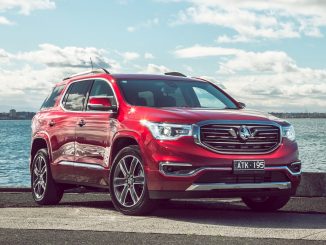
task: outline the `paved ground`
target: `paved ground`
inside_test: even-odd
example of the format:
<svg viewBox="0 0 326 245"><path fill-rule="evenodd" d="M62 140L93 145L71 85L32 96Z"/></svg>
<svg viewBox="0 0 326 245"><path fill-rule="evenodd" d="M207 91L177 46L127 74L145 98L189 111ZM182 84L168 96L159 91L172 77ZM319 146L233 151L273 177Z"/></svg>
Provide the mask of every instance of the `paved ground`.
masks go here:
<svg viewBox="0 0 326 245"><path fill-rule="evenodd" d="M34 243L83 243L118 243L138 243L143 244L148 243L159 244L169 242L177 244L187 243L192 244L217 244L221 243L232 244L278 244L282 243L291 244L303 244L307 241L318 244L325 244L326 236L326 198L293 198L289 204L279 212L273 213L258 213L250 211L238 199L211 199L203 201L184 201L176 200L165 203L158 210L146 217L133 217L125 216L115 211L107 194L66 194L59 206L40 207L34 204L30 193L6 193L0 193L0 244L20 244L29 242Z"/></svg>
<svg viewBox="0 0 326 245"><path fill-rule="evenodd" d="M24 230L0 229L0 244L22 244L27 245L31 244L35 245L54 244L100 244L135 244L139 245L158 244L170 244L181 245L185 244L189 245L196 244L214 245L219 244L227 245L231 244L240 245L275 245L279 244L294 245L304 245L308 243L306 240L295 240L273 239L242 238L236 237L207 236L189 235L162 234L148 233L137 233L115 232L82 231L52 230ZM309 241L309 245L324 245L325 241Z"/></svg>

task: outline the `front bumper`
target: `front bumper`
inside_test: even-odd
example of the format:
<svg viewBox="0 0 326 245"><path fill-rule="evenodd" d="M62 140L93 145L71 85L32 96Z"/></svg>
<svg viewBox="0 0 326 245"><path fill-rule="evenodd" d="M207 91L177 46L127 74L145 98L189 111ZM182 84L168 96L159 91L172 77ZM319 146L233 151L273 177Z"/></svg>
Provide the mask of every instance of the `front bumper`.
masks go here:
<svg viewBox="0 0 326 245"><path fill-rule="evenodd" d="M232 189L222 190L200 191L194 191L190 192L184 191L149 191L149 195L150 199L185 199L206 198L230 198L247 197L282 196L282 195L287 196L291 196L295 195L296 190L292 188L284 190L284 189L280 190L276 189L268 189L262 188L264 189L244 189L238 190Z"/></svg>
<svg viewBox="0 0 326 245"><path fill-rule="evenodd" d="M145 169L148 180L147 184L151 198L163 199L174 198L224 197L232 197L268 195L294 195L297 188L300 182L300 171L294 171L291 167L292 163L301 163L298 159L298 152L296 143L283 140L279 147L271 153L266 154L248 155L233 155L219 154L208 150L194 143L192 137L183 137L176 141L159 141L154 139L149 141L144 147L143 155L145 159L146 165ZM260 159L265 161L265 165L264 178L261 174L247 175L248 180L245 175L235 175L232 170L233 160L251 160ZM167 165L171 164L180 164L189 167L189 171L176 175L165 172L162 167L162 163Z"/></svg>
<svg viewBox="0 0 326 245"><path fill-rule="evenodd" d="M231 169L221 168L214 168L206 168L190 176L168 176L163 174L159 171L150 171L148 175L149 190L150 198L155 199L188 198L202 198L225 197L263 196L294 195L300 182L300 172L296 173L291 173L287 167L270 168L266 168L263 174L234 175Z"/></svg>

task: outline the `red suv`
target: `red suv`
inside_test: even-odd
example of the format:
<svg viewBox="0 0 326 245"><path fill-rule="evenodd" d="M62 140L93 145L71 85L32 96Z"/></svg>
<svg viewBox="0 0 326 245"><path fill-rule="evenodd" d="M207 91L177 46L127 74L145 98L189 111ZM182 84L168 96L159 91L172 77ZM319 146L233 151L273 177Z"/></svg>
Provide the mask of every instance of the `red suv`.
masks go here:
<svg viewBox="0 0 326 245"><path fill-rule="evenodd" d="M43 205L56 204L61 200L65 189L80 186L109 189L113 205L124 214L137 215L144 214L154 208L159 200L176 198L241 197L245 204L253 210L266 211L276 210L284 206L295 192L300 181L301 163L298 157L298 150L293 127L287 122L267 114L245 109L243 103L238 102L216 85L200 78L189 78L180 73L174 72L163 75L127 74L111 74L104 69L71 76L56 85L33 120L30 170L33 196L36 202Z"/></svg>

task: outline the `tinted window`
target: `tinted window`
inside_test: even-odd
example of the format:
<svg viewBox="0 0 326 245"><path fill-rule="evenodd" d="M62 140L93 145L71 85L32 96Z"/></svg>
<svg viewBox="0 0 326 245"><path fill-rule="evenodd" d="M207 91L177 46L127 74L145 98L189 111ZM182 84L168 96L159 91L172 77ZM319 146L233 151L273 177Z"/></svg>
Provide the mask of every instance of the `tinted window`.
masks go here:
<svg viewBox="0 0 326 245"><path fill-rule="evenodd" d="M182 81L160 80L137 80L130 79L126 80L119 80L118 84L127 102L132 105L155 107L182 107L203 108L226 109L224 108L237 109L237 106L221 91L209 83L197 81Z"/></svg>
<svg viewBox="0 0 326 245"><path fill-rule="evenodd" d="M96 96L104 97L107 96L113 96L113 92L110 86L106 81L102 80L96 80L93 85L91 90L90 95L91 97Z"/></svg>
<svg viewBox="0 0 326 245"><path fill-rule="evenodd" d="M201 107L212 108L225 109L226 105L220 100L218 99L212 94L208 91L204 89L196 87L193 87L194 91L198 99L199 103Z"/></svg>
<svg viewBox="0 0 326 245"><path fill-rule="evenodd" d="M145 106L149 106L153 107L155 105L154 102L154 96L153 92L149 91L144 91L142 92L138 92L138 96L136 97L138 97L137 101L138 99L138 104L141 105Z"/></svg>
<svg viewBox="0 0 326 245"><path fill-rule="evenodd" d="M50 95L46 98L41 107L41 109L50 108L52 108L55 104L58 98L65 86L63 84L62 86L58 86L53 89Z"/></svg>
<svg viewBox="0 0 326 245"><path fill-rule="evenodd" d="M92 81L82 81L74 83L70 86L68 93L65 97L65 101L64 106L67 110L76 111L82 111L84 107L86 97L92 83Z"/></svg>

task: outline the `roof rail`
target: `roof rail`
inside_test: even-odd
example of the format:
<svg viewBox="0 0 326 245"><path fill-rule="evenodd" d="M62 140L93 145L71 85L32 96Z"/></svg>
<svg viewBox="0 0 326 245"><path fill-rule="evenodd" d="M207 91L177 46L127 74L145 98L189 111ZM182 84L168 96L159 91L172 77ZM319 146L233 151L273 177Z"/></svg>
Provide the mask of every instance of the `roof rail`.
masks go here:
<svg viewBox="0 0 326 245"><path fill-rule="evenodd" d="M63 79L63 80L67 80L72 78L75 77L83 75L92 74L96 74L101 73L110 74L110 72L104 68L101 68L97 69L95 71L95 69L84 72L78 73L71 75L70 76Z"/></svg>
<svg viewBox="0 0 326 245"><path fill-rule="evenodd" d="M210 80L202 77L192 77L192 78L200 80L207 82L212 82Z"/></svg>
<svg viewBox="0 0 326 245"><path fill-rule="evenodd" d="M179 72L168 72L163 74L167 75L174 76L186 77L187 76Z"/></svg>

